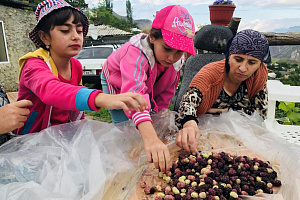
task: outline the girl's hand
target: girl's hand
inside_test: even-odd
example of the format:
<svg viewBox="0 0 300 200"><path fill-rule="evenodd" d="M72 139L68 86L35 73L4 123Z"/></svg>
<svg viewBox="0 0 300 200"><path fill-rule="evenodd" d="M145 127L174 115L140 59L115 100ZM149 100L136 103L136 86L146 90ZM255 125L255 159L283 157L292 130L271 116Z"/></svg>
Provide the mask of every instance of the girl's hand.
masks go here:
<svg viewBox="0 0 300 200"><path fill-rule="evenodd" d="M200 135L200 134L196 121L192 120L191 120L189 121L188 121L184 124L183 129L182 129L177 133L176 138L176 145L188 152L190 152L194 154L197 154L197 147Z"/></svg>
<svg viewBox="0 0 300 200"><path fill-rule="evenodd" d="M20 128L24 126L24 122L27 120L27 116L30 114L30 110L25 107L29 106L33 105L31 101L27 100L22 100L9 104L5 105L1 107L0 108L0 134L3 134L14 130L15 129Z"/></svg>
<svg viewBox="0 0 300 200"><path fill-rule="evenodd" d="M163 172L169 171L171 167L171 165L170 154L167 146L158 138L156 133L150 121L146 121L139 124L138 123L138 128L141 134L143 139L145 152L147 159L148 163L154 163L155 168L159 169Z"/></svg>
<svg viewBox="0 0 300 200"><path fill-rule="evenodd" d="M123 109L125 112L130 113L130 109L134 109L138 112L142 112L146 109L148 109L148 106L146 101L142 95L135 93L127 92L129 93L125 93L114 95L109 94L101 93L98 94L95 99L95 103L96 107L103 107L109 110L119 109Z"/></svg>

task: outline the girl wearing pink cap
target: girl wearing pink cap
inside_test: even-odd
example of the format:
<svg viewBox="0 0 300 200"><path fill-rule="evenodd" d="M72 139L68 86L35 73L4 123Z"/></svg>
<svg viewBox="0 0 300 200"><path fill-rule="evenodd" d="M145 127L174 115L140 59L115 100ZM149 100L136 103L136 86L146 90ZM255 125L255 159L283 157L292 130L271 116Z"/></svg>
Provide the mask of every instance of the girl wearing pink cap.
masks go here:
<svg viewBox="0 0 300 200"><path fill-rule="evenodd" d="M153 127L150 113L155 113L168 108L170 106L171 100L176 91L180 77L180 70L183 64L183 53L187 52L193 55L195 54L193 40L195 30L194 23L192 18L186 9L178 5L173 5L164 8L157 13L152 25L152 29L146 34L142 33L134 36L117 51L110 55L102 68L101 81L103 92L111 94L120 94L126 92L138 93L144 96L148 104L149 109L142 112L133 111L129 114L121 110L114 110L110 111L114 124L129 120L133 120L143 139L145 152L148 162L153 162L156 168L160 168L161 171L169 170L171 164L169 151L167 147L158 137Z"/></svg>
<svg viewBox="0 0 300 200"><path fill-rule="evenodd" d="M130 113L129 108L139 111L144 110L147 106L145 99L140 95L132 93L128 93L120 95L111 95L105 94L98 90L94 90L81 86L82 72L82 67L78 60L72 57L78 54L83 44L83 39L86 35L88 31L88 20L84 14L71 6L63 0L47 0L38 4L36 11L37 24L29 35L30 39L40 48L34 52L31 52L20 58L19 62L21 69L18 96L18 100L26 99L32 102L33 106L28 108L30 112L24 127L16 130L16 134L25 134L40 131L50 126L77 120L84 118L83 110L99 110L101 106L110 109L114 109L121 108Z"/></svg>

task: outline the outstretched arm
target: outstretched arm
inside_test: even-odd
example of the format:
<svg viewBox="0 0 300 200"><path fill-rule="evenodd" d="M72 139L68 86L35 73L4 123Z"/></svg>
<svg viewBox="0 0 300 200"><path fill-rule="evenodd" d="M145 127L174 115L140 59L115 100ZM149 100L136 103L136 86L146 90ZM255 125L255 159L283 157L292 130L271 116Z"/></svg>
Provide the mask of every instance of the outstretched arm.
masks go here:
<svg viewBox="0 0 300 200"><path fill-rule="evenodd" d="M134 109L138 112L143 112L144 110L149 108L145 99L142 95L135 93L127 92L129 93L125 93L114 95L102 93L97 94L96 98L95 99L95 103L96 107L103 107L109 110L118 109L123 109L125 112L130 113L130 109Z"/></svg>
<svg viewBox="0 0 300 200"><path fill-rule="evenodd" d="M151 122L149 121L145 121L143 122L142 122L137 125L138 129L140 132L144 143L144 147L146 156L149 163L154 163L155 167L163 172L169 171L171 166L170 154L168 148L158 137Z"/></svg>

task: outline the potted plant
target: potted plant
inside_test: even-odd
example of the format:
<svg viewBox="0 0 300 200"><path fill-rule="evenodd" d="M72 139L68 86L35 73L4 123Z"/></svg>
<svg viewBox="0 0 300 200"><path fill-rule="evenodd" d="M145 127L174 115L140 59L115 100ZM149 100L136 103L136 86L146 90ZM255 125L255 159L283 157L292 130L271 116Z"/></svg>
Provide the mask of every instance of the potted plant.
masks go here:
<svg viewBox="0 0 300 200"><path fill-rule="evenodd" d="M232 1L230 0L218 0L214 1L213 5L209 5L210 14L210 18L211 24L219 25L223 25L224 26L228 25L233 15L233 13L236 7Z"/></svg>

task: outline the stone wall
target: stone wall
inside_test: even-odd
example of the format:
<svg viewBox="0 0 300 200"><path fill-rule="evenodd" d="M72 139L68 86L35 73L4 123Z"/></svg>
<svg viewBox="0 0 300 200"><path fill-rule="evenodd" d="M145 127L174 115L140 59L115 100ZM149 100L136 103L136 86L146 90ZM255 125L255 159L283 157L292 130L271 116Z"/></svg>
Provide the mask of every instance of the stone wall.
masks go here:
<svg viewBox="0 0 300 200"><path fill-rule="evenodd" d="M0 81L4 87L7 92L16 91L18 90L18 82L19 66L18 61L20 57L31 51L34 51L36 48L34 44L28 37L29 32L32 30L36 23L34 11L26 10L0 5L0 21L3 21L4 29L6 36L6 40L9 58L9 63L0 63Z"/></svg>

